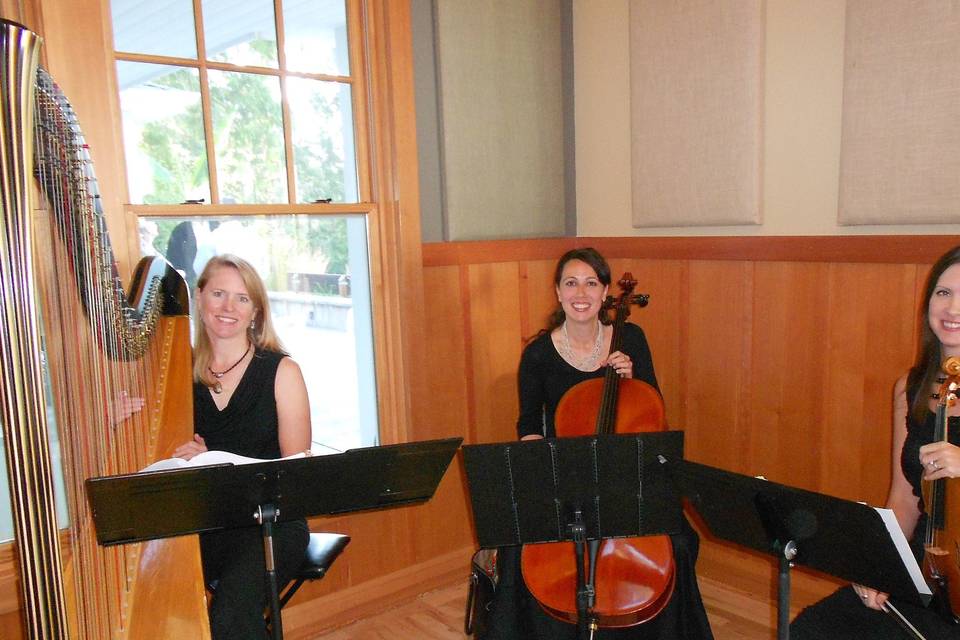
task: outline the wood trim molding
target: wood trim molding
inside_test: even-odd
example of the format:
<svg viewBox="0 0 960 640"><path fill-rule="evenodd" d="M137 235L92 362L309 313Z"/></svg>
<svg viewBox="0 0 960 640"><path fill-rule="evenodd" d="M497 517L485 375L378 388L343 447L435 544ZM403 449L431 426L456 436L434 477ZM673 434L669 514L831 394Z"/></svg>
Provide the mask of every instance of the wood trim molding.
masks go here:
<svg viewBox="0 0 960 640"><path fill-rule="evenodd" d="M660 237L591 237L428 243L423 245L423 266L429 267L525 260L554 260L569 248L595 246L608 258L643 258L693 260L728 260L863 263L910 263L929 264L947 250L960 244L960 235L871 235L867 236L758 236Z"/></svg>

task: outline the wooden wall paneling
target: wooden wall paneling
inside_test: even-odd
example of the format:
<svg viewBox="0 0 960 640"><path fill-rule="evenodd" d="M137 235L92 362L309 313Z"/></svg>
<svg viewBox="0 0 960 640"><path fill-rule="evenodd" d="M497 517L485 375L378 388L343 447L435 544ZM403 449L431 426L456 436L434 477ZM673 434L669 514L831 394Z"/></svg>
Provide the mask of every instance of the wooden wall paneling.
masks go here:
<svg viewBox="0 0 960 640"><path fill-rule="evenodd" d="M476 442L476 434L468 411L467 398L473 391L471 383L471 356L467 344L469 300L461 286L460 269L457 265L424 269L425 331L427 337L424 369L421 373L430 391L430 397L419 417L423 424L414 424L413 429L419 438L434 437L463 436L467 442Z"/></svg>
<svg viewBox="0 0 960 640"><path fill-rule="evenodd" d="M466 346L468 331L467 322L469 302L461 285L461 267L452 266L424 269L425 329L428 344L423 373L431 397L419 417L425 424L413 425L419 438L450 437L463 437L466 444L476 442L475 424L470 417L470 398L473 394L472 375L472 354L468 354ZM415 527L414 554L422 560L439 552L474 544L465 497L467 491L461 457L457 455L430 502L411 511Z"/></svg>
<svg viewBox="0 0 960 640"><path fill-rule="evenodd" d="M609 258L615 277L629 269L639 281L638 289L651 294L650 307L632 312L649 337L671 425L687 431L687 457L743 473L765 473L769 478L879 505L885 499L889 470L890 390L894 381L911 362L916 331L917 309L930 260L956 241L956 237L870 237L836 238L578 238L575 246L595 246ZM539 240L425 245L424 257L428 270L455 264L467 271L470 290L497 280L478 277L477 266L496 265L508 274L515 268L520 280L521 312L528 324L537 325L536 294L545 290L544 308L553 306L552 288L535 284L551 281L553 261L569 246ZM768 558L704 536L698 572L754 592L767 592L775 602L776 568ZM803 570L795 573L797 608L834 590L838 582ZM501 412L511 439L516 401L511 377L509 391L504 397L483 396L484 401L510 405L506 408L483 408L487 413ZM487 349L515 349L514 341L486 337L472 348L476 355ZM518 354L482 355L498 362L505 375L515 376ZM472 333L489 324L474 308L466 320ZM514 295L509 275L504 276L502 300Z"/></svg>
<svg viewBox="0 0 960 640"><path fill-rule="evenodd" d="M689 316L682 321L688 323L688 358L683 364L686 370L686 382L682 390L682 401L687 407L687 421L677 427L686 430L685 455L692 460L736 471L744 470L744 452L749 441L748 426L744 418L744 407L748 406L751 387L750 356L752 265L747 262L722 262L692 261L689 266Z"/></svg>
<svg viewBox="0 0 960 640"><path fill-rule="evenodd" d="M912 348L912 338L906 330L902 336L894 335L898 327L909 326L910 304L914 296L911 267L887 265L843 264L831 266L827 286L827 303L830 309L828 332L827 375L823 392L825 398L824 427L819 449L820 477L818 485L811 488L849 499L883 501L889 480L891 395L893 381L903 372L903 361ZM895 354L881 347L881 343L892 344ZM874 424L867 424L867 416L874 416Z"/></svg>
<svg viewBox="0 0 960 640"><path fill-rule="evenodd" d="M475 384L477 433L478 441L485 442L516 440L515 426L518 413L516 374L521 349L518 265L513 262L474 265L469 268L470 324Z"/></svg>
<svg viewBox="0 0 960 640"><path fill-rule="evenodd" d="M578 238L576 246L595 246L609 259L619 257L645 257L658 260L671 259L696 260L749 260L757 262L795 261L802 262L903 264L908 263L931 263L938 256L960 243L960 235L846 235L839 236L717 236ZM503 256L505 251L496 252L496 246L487 246L488 254ZM463 247L448 247L444 253L464 251ZM439 250L430 245L430 253Z"/></svg>
<svg viewBox="0 0 960 640"><path fill-rule="evenodd" d="M542 330L546 328L550 316L558 305L554 276L556 264L556 260L538 260L521 263L521 290L523 314L521 318L521 330L520 334L524 345L538 334Z"/></svg>
<svg viewBox="0 0 960 640"><path fill-rule="evenodd" d="M820 293L827 277L828 265L816 263L772 262L754 264L754 272L751 377L752 385L749 408L749 443L745 472L752 474L762 474L773 479L775 474L789 468L789 473L780 480L790 483L812 485L817 479L816 456L807 455L811 445L820 440L823 366L825 346L820 338L825 332L827 309L820 301Z"/></svg>
<svg viewBox="0 0 960 640"><path fill-rule="evenodd" d="M650 295L649 305L644 308L632 306L629 321L642 327L650 346L659 385L663 396L668 424L672 428L681 429L684 422L684 416L681 411L682 361L680 356L682 351L683 323L678 320L684 317L682 311L685 304L685 271L683 262L672 260L610 259L613 280L617 280L626 272L630 272L637 282L635 293L645 293ZM615 284L611 286L611 295L619 295L619 287Z"/></svg>
<svg viewBox="0 0 960 640"><path fill-rule="evenodd" d="M476 545L468 499L466 479L461 456L457 454L434 495L428 503L409 508L408 512L413 548L413 558L418 562L428 561L441 554ZM463 557L463 565L465 572L469 563L469 554Z"/></svg>
<svg viewBox="0 0 960 640"><path fill-rule="evenodd" d="M912 365L915 341L916 281L917 265L901 265L890 265L879 270L872 269L881 292L880 305L884 312L867 314L868 351L865 356L864 367L865 374L863 395L867 400L863 408L862 448L858 457L863 463L860 472L860 499L875 504L882 504L886 499L890 475L890 461L892 441L892 392L896 379Z"/></svg>
<svg viewBox="0 0 960 640"><path fill-rule="evenodd" d="M346 561L346 566L342 567L349 574L349 585L356 585L401 568L413 554L412 543L406 538L409 533L407 522L402 508L356 513L344 518L343 532L351 536L351 543L337 563Z"/></svg>

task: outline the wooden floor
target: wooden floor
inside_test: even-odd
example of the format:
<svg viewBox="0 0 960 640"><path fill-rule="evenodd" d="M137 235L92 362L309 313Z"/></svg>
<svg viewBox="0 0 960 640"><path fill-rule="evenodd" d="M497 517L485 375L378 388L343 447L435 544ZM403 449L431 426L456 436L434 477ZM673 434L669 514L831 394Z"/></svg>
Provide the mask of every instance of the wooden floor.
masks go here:
<svg viewBox="0 0 960 640"><path fill-rule="evenodd" d="M463 623L466 594L466 582L425 593L412 601L375 616L318 636L317 640L456 640L467 638L463 631ZM701 590L716 640L770 640L775 637L776 616L775 605L770 599L735 589L710 579L700 577Z"/></svg>

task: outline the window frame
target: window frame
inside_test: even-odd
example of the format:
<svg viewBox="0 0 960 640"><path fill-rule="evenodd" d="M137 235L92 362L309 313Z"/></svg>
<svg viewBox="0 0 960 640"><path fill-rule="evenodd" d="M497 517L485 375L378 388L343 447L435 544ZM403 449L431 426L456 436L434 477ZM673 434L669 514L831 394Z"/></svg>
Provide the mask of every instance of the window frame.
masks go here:
<svg viewBox="0 0 960 640"><path fill-rule="evenodd" d="M407 268L414 259L419 270L419 241L413 253L402 248L410 243L410 230L419 238L419 228L402 230L399 223L400 207L389 177L397 170L391 136L385 130L379 139L371 133L377 126L394 127L389 113L372 114L371 103L383 96L385 105L392 102L392 71L388 60L374 61L388 55L390 36L387 32L404 25L390 23L395 11L388 6L391 0L345 0L349 49L350 77L284 71L283 66L283 34L277 33L279 69L241 66L206 60L199 0L193 0L198 53L197 60L114 51L109 1L103 3L109 82L112 89L110 97L115 115L114 134L118 142L123 140L119 90L116 74L116 61L176 64L199 69L211 199L211 204L146 205L130 203L125 148L122 141L114 151L123 195L123 211L128 239L138 237L139 217L291 215L337 216L346 214L363 215L367 223L368 254L379 437L380 445L408 441L411 391L406 387L406 362L404 344L409 333L400 325L400 317L410 312L400 310L400 298L397 292L402 280L410 280ZM287 76L350 82L359 203L296 203L289 107L285 99L282 104L288 202L265 204L221 204L217 187L207 69L248 72L253 71L279 76L283 85ZM274 0L275 21L282 26L282 0ZM376 200L389 198L385 216ZM421 273L414 278L419 286Z"/></svg>

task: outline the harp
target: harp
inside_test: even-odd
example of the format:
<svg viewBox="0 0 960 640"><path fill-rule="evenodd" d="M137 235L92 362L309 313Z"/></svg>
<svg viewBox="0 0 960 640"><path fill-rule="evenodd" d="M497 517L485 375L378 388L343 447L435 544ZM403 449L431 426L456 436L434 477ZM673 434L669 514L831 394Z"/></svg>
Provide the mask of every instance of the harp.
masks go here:
<svg viewBox="0 0 960 640"><path fill-rule="evenodd" d="M110 548L98 547L82 483L89 477L134 471L163 456L192 435L191 363L187 290L182 278L160 258L144 258L137 267L127 293L117 273L89 157L72 108L46 73L38 68L39 38L19 24L0 20L0 337L0 406L12 502L25 635L31 638L209 638L197 537L192 536ZM46 399L50 397L61 446L70 526L60 530L56 523ZM144 398L144 410L129 414L126 398Z"/></svg>

